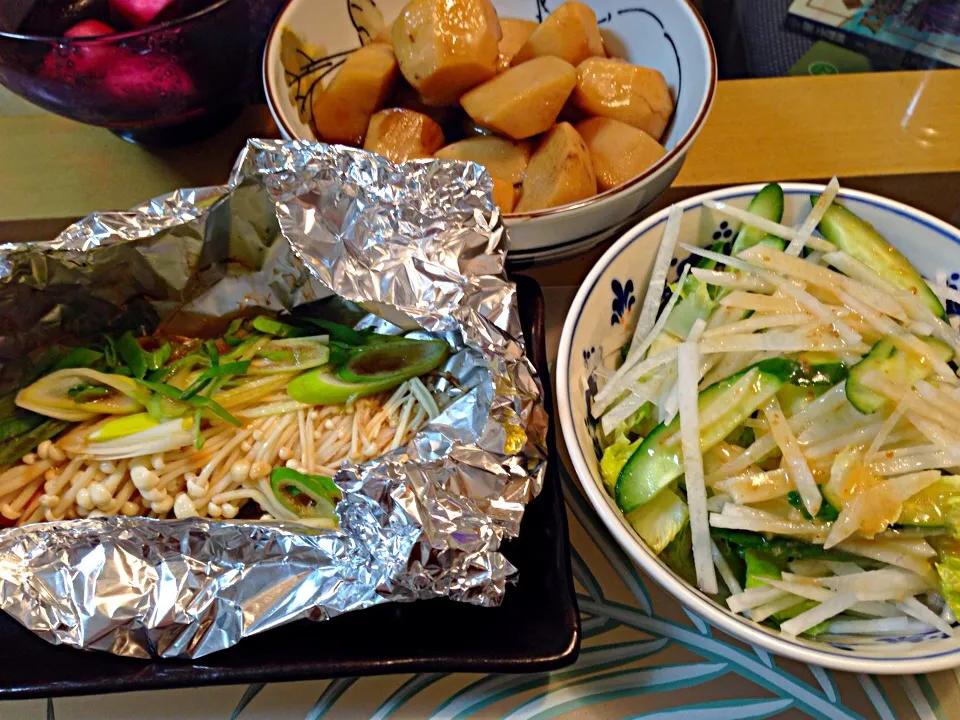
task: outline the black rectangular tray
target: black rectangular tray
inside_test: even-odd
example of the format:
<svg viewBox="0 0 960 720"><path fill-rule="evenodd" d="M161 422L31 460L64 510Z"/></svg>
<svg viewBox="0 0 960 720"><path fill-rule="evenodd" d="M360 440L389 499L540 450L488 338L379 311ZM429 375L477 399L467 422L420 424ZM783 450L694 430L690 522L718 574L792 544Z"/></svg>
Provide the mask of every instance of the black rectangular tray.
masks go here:
<svg viewBox="0 0 960 720"><path fill-rule="evenodd" d="M519 583L509 587L500 608L482 608L441 599L404 604L385 604L323 622L301 621L245 639L236 646L195 661L145 661L55 646L37 637L0 612L0 699L16 699L228 684L287 681L347 676L421 672L488 672L509 673L545 671L572 664L579 653L580 627L570 567L567 524L557 469L559 461L551 427L547 478L540 496L527 507L519 538L504 544L504 553L519 570ZM539 372L547 395L546 408L552 408L545 344L544 301L539 285L527 276L516 276L520 313L529 356Z"/></svg>

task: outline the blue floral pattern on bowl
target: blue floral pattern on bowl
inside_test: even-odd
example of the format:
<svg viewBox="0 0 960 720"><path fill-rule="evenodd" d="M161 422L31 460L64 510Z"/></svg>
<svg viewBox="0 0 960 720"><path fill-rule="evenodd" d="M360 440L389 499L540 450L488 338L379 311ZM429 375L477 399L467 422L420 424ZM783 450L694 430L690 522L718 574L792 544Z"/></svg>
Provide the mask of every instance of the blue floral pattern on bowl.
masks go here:
<svg viewBox="0 0 960 720"><path fill-rule="evenodd" d="M636 301L633 281L629 279L622 285L619 280L614 279L611 283L611 287L613 294L612 306L611 325L622 324L626 324L627 318Z"/></svg>

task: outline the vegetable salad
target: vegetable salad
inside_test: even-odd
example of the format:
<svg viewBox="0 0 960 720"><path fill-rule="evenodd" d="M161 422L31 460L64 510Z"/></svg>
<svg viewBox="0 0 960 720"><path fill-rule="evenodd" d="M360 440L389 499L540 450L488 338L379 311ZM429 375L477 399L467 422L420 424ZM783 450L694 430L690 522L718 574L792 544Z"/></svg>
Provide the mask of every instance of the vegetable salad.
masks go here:
<svg viewBox="0 0 960 720"><path fill-rule="evenodd" d="M812 201L812 210L798 228L782 225L784 193L776 183L765 186L744 209L707 201L704 206L742 223L734 241L703 248L678 242L681 210L671 208L633 340L623 350L619 370L596 370L598 390L589 412L598 420L603 452L600 467L604 485L637 533L676 573L737 612L789 634L835 638L937 631L951 635L960 604L960 402L958 317L948 317L943 302L960 297L939 278L929 282L872 227L838 202L836 178ZM665 280L678 247L696 258L668 288Z"/></svg>

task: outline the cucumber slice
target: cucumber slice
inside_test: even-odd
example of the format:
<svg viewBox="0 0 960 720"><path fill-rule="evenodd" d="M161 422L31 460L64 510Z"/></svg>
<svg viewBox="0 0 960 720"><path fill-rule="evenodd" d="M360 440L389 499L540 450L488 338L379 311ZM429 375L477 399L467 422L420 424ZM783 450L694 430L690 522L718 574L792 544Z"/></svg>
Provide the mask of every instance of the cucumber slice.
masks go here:
<svg viewBox="0 0 960 720"><path fill-rule="evenodd" d="M648 502L670 483L682 475L679 430L679 416L668 425L660 424L646 437L621 470L615 489L616 501L621 510L627 513ZM745 391L737 395L728 392L725 411L712 426L700 428L701 451L705 452L719 443L771 397L797 371L798 363L777 358L763 361L701 391L698 400L701 410L725 393L743 374L756 367L759 371L757 380Z"/></svg>
<svg viewBox="0 0 960 720"><path fill-rule="evenodd" d="M912 354L897 349L890 338L886 337L876 342L867 355L858 363L851 368L845 386L846 395L850 403L861 413L870 414L877 411L887 403L887 398L877 394L863 385L862 379L867 373L878 370L898 384L908 387L918 380L926 378L932 370L928 362ZM953 356L953 350L940 340L932 337L921 338L935 350L944 361L949 361Z"/></svg>
<svg viewBox="0 0 960 720"><path fill-rule="evenodd" d="M687 522L689 517L687 505L677 494L667 487L649 502L637 508L626 516L629 523L654 553L659 554L677 535Z"/></svg>
<svg viewBox="0 0 960 720"><path fill-rule="evenodd" d="M896 525L931 528L956 528L960 510L960 476L944 476L942 479L905 501L900 515Z"/></svg>
<svg viewBox="0 0 960 720"><path fill-rule="evenodd" d="M945 311L940 301L910 262L895 248L886 241L872 226L835 201L826 211L817 228L826 239L842 250L872 269L888 282L919 297L933 314L940 318L945 318ZM811 202L815 203L818 196L811 196Z"/></svg>
<svg viewBox="0 0 960 720"><path fill-rule="evenodd" d="M847 367L837 355L829 352L815 352L798 353L797 360L801 366L801 372L791 382L802 387L818 386L823 387L832 387L846 378L848 374Z"/></svg>
<svg viewBox="0 0 960 720"><path fill-rule="evenodd" d="M781 222L784 209L784 194L780 185L776 183L770 183L762 188L750 201L747 210L752 213L775 222ZM764 231L743 223L734 242L731 252L734 256L751 247L772 238L783 241L768 234ZM780 250L785 246L781 245Z"/></svg>

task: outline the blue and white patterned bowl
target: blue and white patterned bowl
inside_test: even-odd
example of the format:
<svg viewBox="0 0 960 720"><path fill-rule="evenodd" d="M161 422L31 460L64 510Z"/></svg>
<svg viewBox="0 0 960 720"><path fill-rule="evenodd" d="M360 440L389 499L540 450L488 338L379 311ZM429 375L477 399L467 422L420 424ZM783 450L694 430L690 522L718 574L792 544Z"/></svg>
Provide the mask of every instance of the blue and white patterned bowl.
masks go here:
<svg viewBox="0 0 960 720"><path fill-rule="evenodd" d="M667 215L666 209L644 220L621 238L599 260L579 290L566 319L561 338L556 373L558 405L562 431L575 471L590 501L613 536L638 565L689 608L714 625L744 641L797 660L853 672L895 674L918 673L960 667L960 639L947 638L937 631L921 635L854 640L847 644L791 639L733 613L681 579L653 554L630 527L603 486L599 470L596 424L588 414L588 400L596 391L591 372L602 363L610 364L633 333ZM929 278L941 270L947 272L952 286L960 277L960 231L934 217L894 201L863 192L841 190L840 197L844 204L879 230ZM693 197L680 203L683 213L679 241L704 246L720 238L732 236L734 228L722 217L701 205L705 199L723 200L744 208L761 184L733 187ZM823 185L783 183L785 198L784 223L798 225L810 210L809 194L822 192ZM676 257L669 280L675 280L688 257Z"/></svg>
<svg viewBox="0 0 960 720"><path fill-rule="evenodd" d="M658 197L676 177L689 148L709 113L716 87L716 59L708 31L689 0L582 0L595 11L609 51L619 58L658 69L663 74L674 96L676 110L662 141L668 152L647 170L625 184L576 203L534 212L509 214L504 217L510 240L510 261L519 262L554 259L578 253L607 238ZM310 126L311 93L318 83L327 83L347 54L364 43L398 15L406 0L287 0L266 41L263 71L267 104L283 136L288 139L315 139ZM563 0L491 0L501 16L541 20Z"/></svg>

